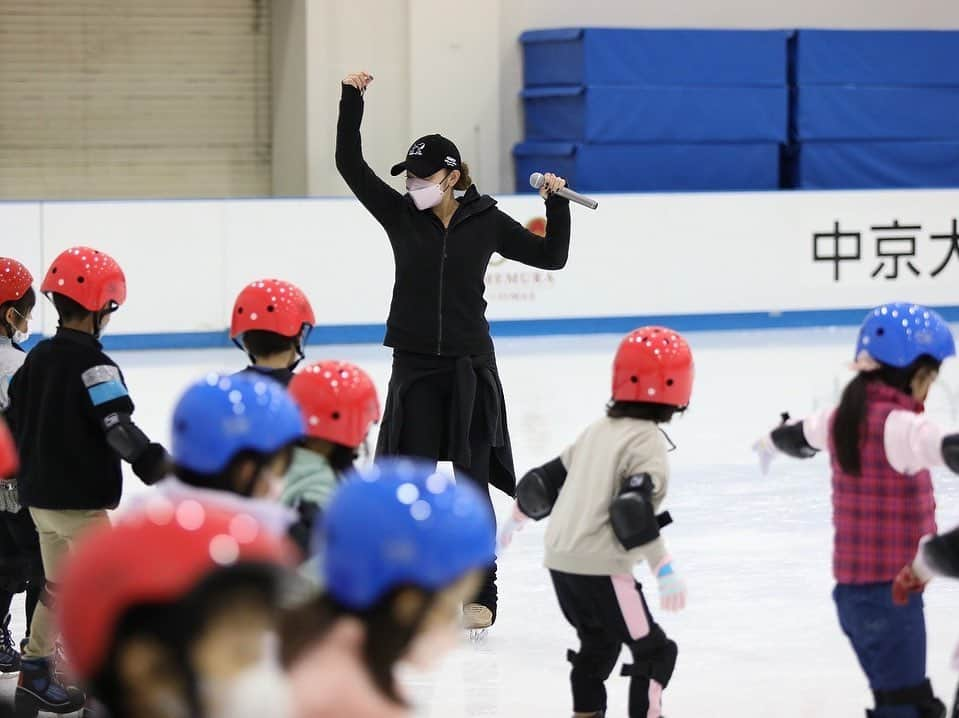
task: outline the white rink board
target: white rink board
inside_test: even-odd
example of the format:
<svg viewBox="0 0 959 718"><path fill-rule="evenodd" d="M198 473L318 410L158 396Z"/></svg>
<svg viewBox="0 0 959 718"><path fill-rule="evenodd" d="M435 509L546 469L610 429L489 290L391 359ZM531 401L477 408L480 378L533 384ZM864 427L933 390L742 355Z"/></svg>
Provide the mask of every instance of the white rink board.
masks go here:
<svg viewBox="0 0 959 718"><path fill-rule="evenodd" d="M852 309L903 298L936 306L959 306L954 284L959 275L959 243L950 257L952 221L959 216L959 190L923 191L710 194L603 195L597 212L574 206L572 244L568 266L558 273L537 270L495 257L487 274L488 317L493 320L567 320L660 315L718 315ZM172 335L224 330L235 293L249 280L275 275L299 283L311 298L321 326L382 325L387 314L393 277L393 257L383 229L352 199L289 200L0 203L0 252L23 259L38 279L48 262L66 246L88 244L114 255L128 273L129 301L110 328L110 335ZM499 206L523 224L544 214L542 201L535 196L501 197ZM840 252L860 259L840 262L838 282L833 261L813 261L814 235L820 232L819 251L826 258L836 249L832 234L836 226L848 235L839 240ZM47 334L54 326L48 311L40 328ZM895 223L912 227L895 230L873 229ZM950 261L932 277L948 255Z"/></svg>

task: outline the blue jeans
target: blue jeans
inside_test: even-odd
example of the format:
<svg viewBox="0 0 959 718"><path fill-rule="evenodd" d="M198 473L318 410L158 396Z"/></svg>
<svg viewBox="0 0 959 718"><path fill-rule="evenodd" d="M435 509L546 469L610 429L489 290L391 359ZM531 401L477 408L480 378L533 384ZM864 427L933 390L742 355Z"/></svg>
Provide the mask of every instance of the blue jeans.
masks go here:
<svg viewBox="0 0 959 718"><path fill-rule="evenodd" d="M892 583L862 584L864 585L838 584L833 592L841 627L849 639L874 692L893 691L920 685L926 680L926 635L922 595L917 593L911 595L907 606L896 606L892 600ZM917 718L921 715L917 707L909 705L878 706L874 714L878 718Z"/></svg>

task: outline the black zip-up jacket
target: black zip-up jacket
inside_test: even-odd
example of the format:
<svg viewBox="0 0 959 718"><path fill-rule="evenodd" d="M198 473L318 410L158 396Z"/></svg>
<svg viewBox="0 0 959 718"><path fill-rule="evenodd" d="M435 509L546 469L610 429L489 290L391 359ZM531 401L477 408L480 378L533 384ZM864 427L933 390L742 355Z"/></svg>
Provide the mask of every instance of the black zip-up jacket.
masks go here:
<svg viewBox="0 0 959 718"><path fill-rule="evenodd" d="M114 361L104 354L98 340L90 334L60 327L55 336L36 345L12 380L7 415L20 455L21 467L17 477L20 499L24 506L55 510L86 510L115 508L122 496L121 458L107 441L106 433L122 416L126 422L135 409L122 375ZM146 474L134 464L134 469L141 477ZM158 476L159 469L151 466L149 472ZM151 455L148 460L164 458Z"/></svg>
<svg viewBox="0 0 959 718"><path fill-rule="evenodd" d="M562 269L567 262L570 234L569 201L554 195L546 200L547 238L536 236L496 207L495 200L471 187L459 201L460 205L446 229L432 210L418 211L409 196L401 194L380 179L366 163L362 154L360 127L364 104L360 92L350 85L343 86L337 132L336 167L355 195L387 232L395 258L395 279L385 341L386 346L417 353L450 356L481 355L493 350L485 313L485 275L492 253L541 269Z"/></svg>

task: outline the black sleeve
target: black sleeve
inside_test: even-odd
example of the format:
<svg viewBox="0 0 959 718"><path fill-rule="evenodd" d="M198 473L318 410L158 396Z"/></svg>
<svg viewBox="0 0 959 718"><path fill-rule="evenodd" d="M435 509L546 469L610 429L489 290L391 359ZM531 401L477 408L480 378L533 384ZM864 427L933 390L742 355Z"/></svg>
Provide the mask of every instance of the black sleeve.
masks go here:
<svg viewBox="0 0 959 718"><path fill-rule="evenodd" d="M497 210L499 221L497 233L497 251L504 257L534 267L550 270L562 269L566 265L569 249L571 225L569 205L568 201L556 195L552 195L545 200L547 218L546 237L541 237L531 232L503 212Z"/></svg>
<svg viewBox="0 0 959 718"><path fill-rule="evenodd" d="M131 464L137 476L147 484L152 484L164 477L167 469L168 457L162 446L151 441L132 419L132 414L135 408L119 368L105 361L85 369L81 374L81 380L89 402L88 406L91 416L104 432L107 443L121 458Z"/></svg>
<svg viewBox="0 0 959 718"><path fill-rule="evenodd" d="M925 544L923 554L926 561L939 574L954 578L959 578L959 527L951 531L934 537Z"/></svg>
<svg viewBox="0 0 959 718"><path fill-rule="evenodd" d="M350 85L343 85L340 103L335 152L335 162L338 171L356 197L381 225L387 226L403 209L403 196L376 175L363 158L360 129L364 106L362 95L356 88Z"/></svg>

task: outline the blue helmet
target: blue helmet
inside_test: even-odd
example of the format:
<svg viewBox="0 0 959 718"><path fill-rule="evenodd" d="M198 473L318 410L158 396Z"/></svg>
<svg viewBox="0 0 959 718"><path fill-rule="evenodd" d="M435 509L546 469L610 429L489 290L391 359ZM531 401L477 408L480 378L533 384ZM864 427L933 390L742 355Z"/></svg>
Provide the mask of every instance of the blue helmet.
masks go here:
<svg viewBox="0 0 959 718"><path fill-rule="evenodd" d="M450 478L438 473L434 464L404 459L392 458L358 471L341 486L314 532L314 546L320 552L324 585L333 599L354 610L364 610L375 604L386 592L403 585L416 586L428 591L442 590L472 570L485 569L495 560L495 519L486 500L476 488L464 482L457 484Z"/></svg>
<svg viewBox="0 0 959 718"><path fill-rule="evenodd" d="M860 328L856 351L857 358L863 351L882 364L899 368L907 367L922 355L929 355L940 362L956 354L954 339L947 324L940 314L930 308L908 303L890 303L875 308L867 315Z"/></svg>
<svg viewBox="0 0 959 718"><path fill-rule="evenodd" d="M223 470L237 453L248 450L269 454L279 450L304 436L304 427L300 412L281 384L267 377L248 373L224 375L214 373L191 385L181 397L174 411L172 431L172 456L176 465L201 474L216 474Z"/></svg>

